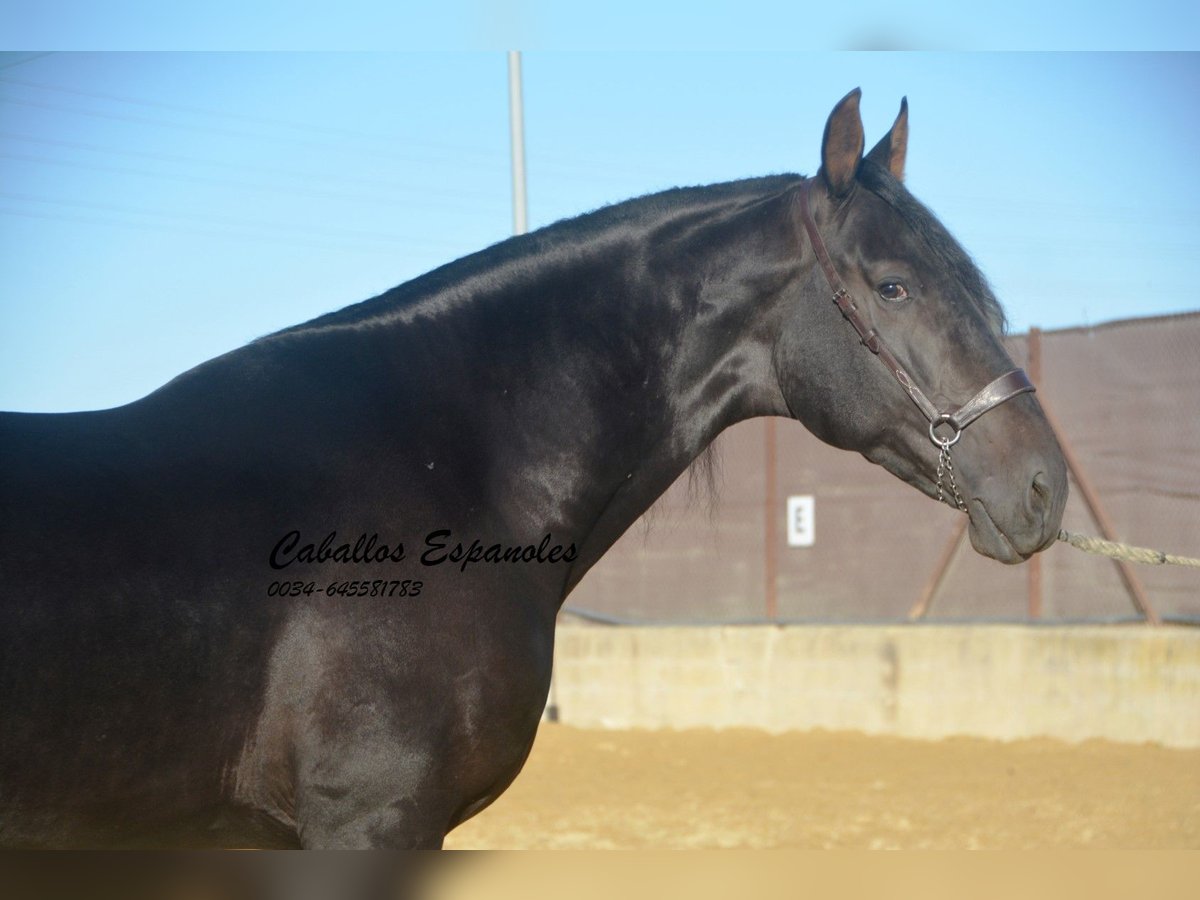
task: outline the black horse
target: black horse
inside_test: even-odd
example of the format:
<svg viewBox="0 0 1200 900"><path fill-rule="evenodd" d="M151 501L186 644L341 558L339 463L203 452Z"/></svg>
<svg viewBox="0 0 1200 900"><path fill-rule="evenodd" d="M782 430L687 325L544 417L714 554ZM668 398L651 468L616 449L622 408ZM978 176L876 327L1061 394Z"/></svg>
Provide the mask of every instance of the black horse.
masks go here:
<svg viewBox="0 0 1200 900"><path fill-rule="evenodd" d="M752 416L794 416L827 443L856 451L933 497L939 451L904 379L921 386L935 408L954 408L1013 366L1000 341L1004 316L981 275L944 228L902 186L908 112L865 158L856 90L830 114L816 178L787 175L653 194L505 241L364 302L261 339L191 370L138 402L102 412L0 415L0 843L12 846L264 845L429 847L496 798L517 775L533 741L548 690L556 612L581 577L726 426ZM1020 392L961 432L956 473L977 551L1014 563L1046 547L1057 533L1067 488L1062 454L1032 394ZM831 301L826 278L839 275L856 303L859 325L886 335L905 378L879 364ZM822 238L836 275L819 266L813 233Z"/></svg>

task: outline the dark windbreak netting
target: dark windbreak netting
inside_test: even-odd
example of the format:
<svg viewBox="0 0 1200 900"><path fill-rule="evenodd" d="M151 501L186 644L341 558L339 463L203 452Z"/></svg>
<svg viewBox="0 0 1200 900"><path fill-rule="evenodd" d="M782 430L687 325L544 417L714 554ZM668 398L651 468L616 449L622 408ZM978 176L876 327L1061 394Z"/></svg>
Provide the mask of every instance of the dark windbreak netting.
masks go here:
<svg viewBox="0 0 1200 900"><path fill-rule="evenodd" d="M569 597L566 611L601 621L641 623L724 623L778 621L903 621L932 578L961 515L929 500L861 457L823 445L795 421L758 419L738 424L719 438L719 495L713 508L701 485L684 475L642 522L636 523ZM1038 394L1054 417L1122 542L1200 557L1200 312L1041 333ZM1114 563L1059 543L1041 555L1040 618L1047 621L1114 621L1138 616ZM980 557L965 540L952 557L926 615L931 620L1023 620L1030 617L1030 566L1008 566ZM1136 572L1152 605L1163 618L1200 621L1200 571L1166 566L1136 566ZM1073 479L1063 527L1090 534L1100 533ZM1009 339L1014 360L1031 371L1028 334ZM793 499L791 534L788 500Z"/></svg>

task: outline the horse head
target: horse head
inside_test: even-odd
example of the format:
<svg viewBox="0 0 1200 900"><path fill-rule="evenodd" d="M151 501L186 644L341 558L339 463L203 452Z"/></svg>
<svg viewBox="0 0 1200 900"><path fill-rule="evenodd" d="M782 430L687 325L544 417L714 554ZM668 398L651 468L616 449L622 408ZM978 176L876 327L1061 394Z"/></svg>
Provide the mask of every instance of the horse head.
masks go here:
<svg viewBox="0 0 1200 900"><path fill-rule="evenodd" d="M1005 316L975 263L934 216L909 193L903 182L908 132L908 109L904 101L892 128L866 156L857 89L836 105L825 126L820 171L797 191L795 219L805 265L798 290L805 299L816 296L836 302L792 302L776 352L776 367L788 409L816 435L834 446L855 450L930 496L945 497L969 513L972 543L978 552L1006 563L1020 562L1055 541L1067 494L1066 466L1060 446L1023 373L1016 369L1002 342Z"/></svg>

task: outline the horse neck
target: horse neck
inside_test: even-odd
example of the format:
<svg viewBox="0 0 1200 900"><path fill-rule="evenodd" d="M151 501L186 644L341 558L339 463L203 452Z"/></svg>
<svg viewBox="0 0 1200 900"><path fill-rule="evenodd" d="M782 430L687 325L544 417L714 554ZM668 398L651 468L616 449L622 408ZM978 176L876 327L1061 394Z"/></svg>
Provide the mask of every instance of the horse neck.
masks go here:
<svg viewBox="0 0 1200 900"><path fill-rule="evenodd" d="M771 364L771 318L779 313L774 298L799 276L794 235L783 196L677 217L609 256L586 262L585 298L572 305L574 337L551 326L549 348L556 360L554 372L543 371L542 389L569 401L571 428L549 427L555 442L528 456L533 483L562 484L558 502L550 505L550 519L563 518L562 527L578 535L579 557L567 580L563 596L638 517L645 512L726 426L756 415L787 414ZM562 272L547 285L573 278Z"/></svg>
<svg viewBox="0 0 1200 900"><path fill-rule="evenodd" d="M698 199L648 221L532 234L460 261L377 298L272 337L246 355L246 366L256 372L312 371L314 358L323 360L319 391L294 400L264 393L273 411L285 403L310 425L323 414L335 420L327 433L344 436L364 452L398 457L396 471L416 473L376 487L398 492L385 507L412 509L405 485L438 482L425 501L438 523L534 543L546 533L577 546L578 555L558 592L560 601L587 570L728 425L755 415L787 414L773 369L769 336L778 333L776 295L799 275L787 184L776 183L759 190ZM277 354L283 360L261 365L257 354ZM447 504L470 518L450 522Z"/></svg>

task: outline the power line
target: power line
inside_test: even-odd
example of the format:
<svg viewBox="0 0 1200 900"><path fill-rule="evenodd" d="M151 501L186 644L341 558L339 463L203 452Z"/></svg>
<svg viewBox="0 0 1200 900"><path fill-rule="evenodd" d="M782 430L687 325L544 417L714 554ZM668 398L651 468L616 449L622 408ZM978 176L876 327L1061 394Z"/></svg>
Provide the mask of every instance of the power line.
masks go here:
<svg viewBox="0 0 1200 900"><path fill-rule="evenodd" d="M332 243L298 240L293 237L268 234L235 234L226 230L212 231L181 226L122 221L117 219L4 208L0 208L0 216L16 216L26 218L123 228L159 234L164 232L222 240L243 241L250 237L257 241L264 241L302 249L341 252L351 251L359 253L377 254L381 251L379 247L365 247L360 244ZM445 247L456 251L460 249L446 243Z"/></svg>
<svg viewBox="0 0 1200 900"><path fill-rule="evenodd" d="M359 178L328 174L324 172L282 169L272 166L261 166L243 163L234 163L184 155L114 148L83 142L38 137L8 132L0 132L0 138L10 140L68 149L170 163L178 163L293 178L307 183L314 180L355 185L404 193L418 192L456 197L471 200L490 199L490 195L483 192L413 185L370 178Z"/></svg>
<svg viewBox="0 0 1200 900"><path fill-rule="evenodd" d="M21 59L14 61L0 64L0 70L7 70L33 61L37 59L52 55L56 51L41 52L31 53Z"/></svg>
<svg viewBox="0 0 1200 900"><path fill-rule="evenodd" d="M47 102L20 98L5 97L3 103L110 120L247 140L280 143L293 147L345 153L346 146L311 140L298 140L289 136L258 133L165 120L157 118L105 111L80 109ZM357 146L354 152L399 162L442 163L447 161L442 157L417 156ZM482 166L481 162L469 163L456 160L455 165Z"/></svg>
<svg viewBox="0 0 1200 900"><path fill-rule="evenodd" d="M496 152L469 147L393 136L375 136L348 129L330 128L278 119L251 116L146 100L121 95L4 77L0 83L59 92L164 110L222 118L249 124L258 124L350 138L354 140L397 141L435 151L477 157L478 161L469 165L489 168L500 161ZM67 113L220 135L281 142L296 146L342 150L341 146L318 142L298 142L292 137L236 131L195 124L175 122L108 111L87 110L24 98L6 98L5 102ZM594 178L596 169L607 169L618 177L643 176L671 178L674 172L643 165L614 167L607 161L581 157L539 154L539 159L561 169L589 173L585 180ZM365 153L414 162L445 162L443 157L413 156L387 151L364 149Z"/></svg>
<svg viewBox="0 0 1200 900"><path fill-rule="evenodd" d="M294 187L289 185L276 185L192 175L184 173L158 172L150 170L56 159L35 155L0 151L0 157L35 164L71 168L104 173L163 179L188 183L271 193L281 193L294 197L305 197L323 200L348 201L376 205L400 205L409 210L430 207L405 202L397 204L393 198L376 195L356 195ZM480 208L480 203L456 204L439 199L437 203L438 208L454 208L460 211L477 212Z"/></svg>
<svg viewBox="0 0 1200 900"><path fill-rule="evenodd" d="M400 139L397 135L371 135L356 129L346 129L276 118L241 114L228 111L156 101L120 94L104 92L9 77L0 77L0 83L97 99L193 115L200 115L252 124L257 124L362 140L393 142ZM423 140L417 143L432 149L449 150L459 153L485 156L494 159L495 153L476 148Z"/></svg>
<svg viewBox="0 0 1200 900"><path fill-rule="evenodd" d="M261 220L250 220L224 215L174 211L46 197L16 192L0 191L0 198L14 201L72 207L82 209L146 217L171 219L252 229L262 229L267 233L282 231L298 231L338 239L364 240L391 243L418 244L444 248L457 246L449 242L434 240L424 237L415 237L327 226L316 226L295 222L277 222Z"/></svg>

